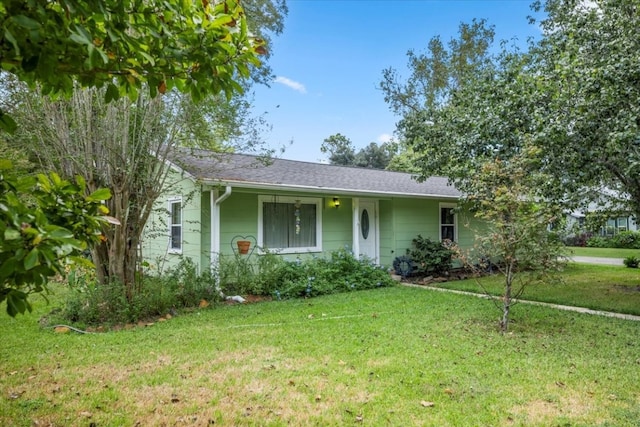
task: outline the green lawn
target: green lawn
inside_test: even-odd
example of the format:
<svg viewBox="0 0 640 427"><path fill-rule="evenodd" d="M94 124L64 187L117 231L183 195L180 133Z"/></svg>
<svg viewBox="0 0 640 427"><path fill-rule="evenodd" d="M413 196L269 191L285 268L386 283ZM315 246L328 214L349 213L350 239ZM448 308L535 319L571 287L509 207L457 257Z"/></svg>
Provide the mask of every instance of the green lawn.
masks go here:
<svg viewBox="0 0 640 427"><path fill-rule="evenodd" d="M636 256L640 257L640 250L632 249L603 248L581 247L568 247L570 255L583 256L599 257L610 258L616 258L623 259L629 256Z"/></svg>
<svg viewBox="0 0 640 427"><path fill-rule="evenodd" d="M515 306L510 334L497 333L498 310L486 300L416 288L396 287L309 299L218 307L185 314L151 326L99 334L57 334L38 325L39 315L51 309L38 302L35 313L12 320L3 315L0 320L3 344L0 350L0 426L60 425L71 426L248 425L271 426L298 425L339 426L347 425L434 426L637 426L640 422L640 323L523 305Z"/></svg>
<svg viewBox="0 0 640 427"><path fill-rule="evenodd" d="M556 280L545 283L528 286L521 298L558 304L584 307L593 309L640 315L640 269L632 269L621 266L610 266L568 263L565 268L563 274ZM444 288L461 290L473 292L483 292L483 289L494 295L499 295L503 294L504 278L498 275L484 277L478 280L474 279L446 282L436 285Z"/></svg>

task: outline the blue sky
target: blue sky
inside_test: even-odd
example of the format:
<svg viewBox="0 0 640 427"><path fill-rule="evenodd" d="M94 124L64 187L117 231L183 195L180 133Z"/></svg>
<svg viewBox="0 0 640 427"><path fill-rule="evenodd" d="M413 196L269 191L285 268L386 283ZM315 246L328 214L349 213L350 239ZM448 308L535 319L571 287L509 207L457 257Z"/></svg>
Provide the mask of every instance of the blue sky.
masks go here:
<svg viewBox="0 0 640 427"><path fill-rule="evenodd" d="M276 77L271 87L256 87L254 98L254 110L256 114L266 113L265 118L273 128L262 136L270 148L286 147L283 158L316 162L326 160L327 156L319 151L323 140L333 134L340 133L349 138L358 150L372 142L380 143L393 135L398 118L390 111L378 87L384 68L393 67L406 77L406 52L411 49L423 52L431 38L438 35L446 42L457 35L459 23L484 18L496 28L496 40L517 38L523 45L528 37L541 35L538 28L528 24L527 16L532 14L529 0L469 0L465 1L391 0L288 0L289 13L283 34L274 39L270 64Z"/></svg>

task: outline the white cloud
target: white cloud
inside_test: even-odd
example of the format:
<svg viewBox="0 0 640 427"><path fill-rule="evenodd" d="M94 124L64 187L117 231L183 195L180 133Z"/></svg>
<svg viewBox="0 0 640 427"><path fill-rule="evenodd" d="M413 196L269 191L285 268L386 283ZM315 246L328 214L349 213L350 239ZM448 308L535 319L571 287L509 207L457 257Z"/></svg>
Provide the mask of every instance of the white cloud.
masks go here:
<svg viewBox="0 0 640 427"><path fill-rule="evenodd" d="M381 143L385 143L389 142L393 140L393 136L389 134L385 133L382 133L384 134L379 135L377 139L378 142Z"/></svg>
<svg viewBox="0 0 640 427"><path fill-rule="evenodd" d="M304 94L307 92L305 87L303 84L282 76L277 76L274 81L278 83L282 84L294 90Z"/></svg>

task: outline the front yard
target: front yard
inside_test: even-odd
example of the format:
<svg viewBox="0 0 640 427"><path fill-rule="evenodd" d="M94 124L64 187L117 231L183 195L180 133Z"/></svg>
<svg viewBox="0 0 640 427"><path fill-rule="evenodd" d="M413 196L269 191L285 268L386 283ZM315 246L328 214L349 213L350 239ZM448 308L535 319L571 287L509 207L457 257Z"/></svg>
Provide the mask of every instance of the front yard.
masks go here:
<svg viewBox="0 0 640 427"><path fill-rule="evenodd" d="M0 424L10 426L55 425L199 425L362 425L501 426L596 425L637 426L640 421L640 323L521 305L515 307L509 335L501 335L495 330L499 314L490 301L421 289L398 286L315 298L218 307L188 313L151 326L100 334L58 334L38 326L37 318L52 308L38 304L37 313L12 319L0 317L0 332L5 342L0 350Z"/></svg>

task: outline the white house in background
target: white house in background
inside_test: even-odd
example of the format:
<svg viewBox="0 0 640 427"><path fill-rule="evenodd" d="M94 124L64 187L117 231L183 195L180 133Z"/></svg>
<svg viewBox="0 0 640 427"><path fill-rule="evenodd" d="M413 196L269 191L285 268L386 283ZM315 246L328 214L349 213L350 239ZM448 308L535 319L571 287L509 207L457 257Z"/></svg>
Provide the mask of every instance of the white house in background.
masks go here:
<svg viewBox="0 0 640 427"><path fill-rule="evenodd" d="M584 230L586 217L591 213L601 211L606 208L611 210L612 214L600 228L599 235L605 237L612 237L623 231L638 231L637 219L624 208L620 209L615 209L616 206L623 207L622 196L618 192L608 189L599 190L600 196L600 203L591 202L585 210L578 210L571 212L568 216L569 227L575 227L580 230Z"/></svg>

